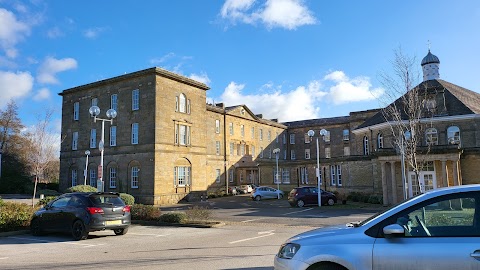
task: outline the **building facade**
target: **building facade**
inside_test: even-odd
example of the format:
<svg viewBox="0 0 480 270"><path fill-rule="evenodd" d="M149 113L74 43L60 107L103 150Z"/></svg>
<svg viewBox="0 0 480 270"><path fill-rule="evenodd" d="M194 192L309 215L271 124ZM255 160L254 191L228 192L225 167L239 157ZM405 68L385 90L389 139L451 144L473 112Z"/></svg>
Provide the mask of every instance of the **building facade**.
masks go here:
<svg viewBox="0 0 480 270"><path fill-rule="evenodd" d="M422 62L424 82L415 87L428 93L426 103L431 113L428 118L428 128L418 146L420 150L429 147L422 157L423 167L416 177L408 166L402 168L402 156L395 145L391 126L396 124L385 116L383 108L351 113L347 116L280 123L275 119L265 119L259 114L255 114L245 105L206 104L206 85L159 68L148 69L65 90L59 94L63 97L62 112L62 142L60 160L60 184L62 189L84 183L96 186L97 180L102 176L105 191L125 192L133 195L140 204L172 204L184 199L194 199L227 186L251 183L262 185L279 186L285 192L296 186L317 184L316 168L319 161L321 187L330 191L338 190L363 192L382 196L384 204L392 204L430 189L461 184L480 183L476 176L480 173L478 166L480 159L480 94L439 79L439 59L429 52ZM88 110L93 104L103 111L114 108L118 114L111 124L107 122L103 133L100 121L94 122ZM101 160L99 146L104 133L104 166L100 168ZM315 135L308 136L311 129ZM86 150L91 151L87 159Z"/></svg>

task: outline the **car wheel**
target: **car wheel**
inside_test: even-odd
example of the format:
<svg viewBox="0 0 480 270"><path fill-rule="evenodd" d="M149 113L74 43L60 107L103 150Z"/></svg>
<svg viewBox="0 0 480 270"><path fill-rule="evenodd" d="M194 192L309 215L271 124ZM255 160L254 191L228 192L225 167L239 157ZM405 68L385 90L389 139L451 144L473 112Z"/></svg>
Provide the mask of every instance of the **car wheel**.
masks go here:
<svg viewBox="0 0 480 270"><path fill-rule="evenodd" d="M84 224L81 220L77 220L73 223L72 228L72 235L75 241L76 240L83 240L87 239L88 235L88 232Z"/></svg>
<svg viewBox="0 0 480 270"><path fill-rule="evenodd" d="M298 200L297 202L297 206L301 208L301 206L302 208L305 204L303 200Z"/></svg>
<svg viewBox="0 0 480 270"><path fill-rule="evenodd" d="M340 265L332 263L317 263L319 264L315 264L309 267L308 270L347 270L346 268Z"/></svg>
<svg viewBox="0 0 480 270"><path fill-rule="evenodd" d="M283 199L283 195L281 193L278 197L278 199Z"/></svg>
<svg viewBox="0 0 480 270"><path fill-rule="evenodd" d="M116 235L124 235L128 232L128 228L123 228L121 229L115 229L113 230Z"/></svg>
<svg viewBox="0 0 480 270"><path fill-rule="evenodd" d="M259 195L255 196L255 200L258 201L262 200L261 199L261 197L262 196Z"/></svg>
<svg viewBox="0 0 480 270"><path fill-rule="evenodd" d="M329 206L333 206L335 203L335 201L331 198L329 198L327 202L327 203Z"/></svg>
<svg viewBox="0 0 480 270"><path fill-rule="evenodd" d="M40 222L38 218L36 218L32 220L30 226L31 234L35 236L39 236L43 234L42 229L41 231L41 226Z"/></svg>

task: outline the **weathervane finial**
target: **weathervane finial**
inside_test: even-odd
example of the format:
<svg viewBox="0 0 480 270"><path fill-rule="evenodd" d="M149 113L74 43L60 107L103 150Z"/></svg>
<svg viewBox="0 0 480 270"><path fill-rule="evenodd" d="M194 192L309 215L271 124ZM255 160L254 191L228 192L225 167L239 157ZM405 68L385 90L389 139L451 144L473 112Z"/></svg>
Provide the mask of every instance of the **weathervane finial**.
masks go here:
<svg viewBox="0 0 480 270"><path fill-rule="evenodd" d="M429 39L427 42L428 46L428 50L430 51L431 43Z"/></svg>

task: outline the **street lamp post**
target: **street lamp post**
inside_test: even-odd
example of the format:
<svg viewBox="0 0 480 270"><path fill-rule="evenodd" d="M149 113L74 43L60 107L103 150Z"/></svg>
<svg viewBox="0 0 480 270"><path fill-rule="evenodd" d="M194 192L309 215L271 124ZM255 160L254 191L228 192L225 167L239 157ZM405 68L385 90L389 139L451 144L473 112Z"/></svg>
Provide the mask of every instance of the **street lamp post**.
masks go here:
<svg viewBox="0 0 480 270"><path fill-rule="evenodd" d="M316 145L317 165L316 169L317 183L317 190L318 202L318 206L321 207L321 177L320 162L319 143L318 137L316 137ZM315 132L313 130L309 130L307 133L307 135L312 139L315 134ZM327 134L327 130L323 129L321 129L319 133L322 137L326 135Z"/></svg>
<svg viewBox="0 0 480 270"><path fill-rule="evenodd" d="M277 185L277 199L280 199L279 184L279 175L278 163L280 150L279 148L275 148L273 151L273 152L276 156L276 171L275 178Z"/></svg>
<svg viewBox="0 0 480 270"><path fill-rule="evenodd" d="M88 151L87 149L85 152L86 157L86 161L84 173L84 185L88 184L87 183L88 166L88 160L90 153L89 149Z"/></svg>
<svg viewBox="0 0 480 270"><path fill-rule="evenodd" d="M104 192L103 173L104 150L104 127L105 121L109 121L111 125L113 123L113 119L117 116L117 112L113 109L111 109L107 110L106 115L108 119L104 119L96 117L100 114L100 108L97 106L93 106L89 108L89 112L94 118L94 122L95 124L97 120L101 120L102 124L101 139L99 143L99 149L101 154L101 158L100 165L98 169L99 179L98 177L97 186L97 190L100 192Z"/></svg>

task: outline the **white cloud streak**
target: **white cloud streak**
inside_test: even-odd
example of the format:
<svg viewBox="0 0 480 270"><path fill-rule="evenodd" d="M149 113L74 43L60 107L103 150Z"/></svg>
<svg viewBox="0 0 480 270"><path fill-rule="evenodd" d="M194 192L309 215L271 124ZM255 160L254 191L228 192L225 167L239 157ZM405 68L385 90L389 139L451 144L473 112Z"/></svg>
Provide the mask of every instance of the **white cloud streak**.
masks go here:
<svg viewBox="0 0 480 270"><path fill-rule="evenodd" d="M256 5L257 1L255 0L227 0L222 7L220 13L221 18L229 21L230 23L235 24L239 22L247 24L255 24L259 22L263 24L269 29L276 28L284 28L289 30L293 30L301 26L307 25L316 24L317 20L302 0L269 0L265 1L264 5Z"/></svg>
<svg viewBox="0 0 480 270"><path fill-rule="evenodd" d="M17 58L18 52L15 46L18 42L22 41L27 36L30 34L30 27L26 23L19 21L13 13L5 9L0 8L0 48L4 51L6 56L10 58Z"/></svg>
<svg viewBox="0 0 480 270"><path fill-rule="evenodd" d="M37 101L41 101L46 100L50 98L51 94L48 88L42 88L33 96L33 100Z"/></svg>
<svg viewBox="0 0 480 270"><path fill-rule="evenodd" d="M89 39L94 39L98 37L101 33L107 30L107 28L105 27L93 27L88 29L83 32L84 37L88 38Z"/></svg>
<svg viewBox="0 0 480 270"><path fill-rule="evenodd" d="M372 89L370 78L361 76L351 79L342 71L335 71L328 74L324 77L324 81L334 83L329 88L329 97L335 105L343 104L353 102L370 101L376 99L385 93L383 88L376 88Z"/></svg>
<svg viewBox="0 0 480 270"><path fill-rule="evenodd" d="M57 59L49 57L40 65L38 72L37 79L40 83L49 84L58 84L59 82L56 76L57 73L68 70L77 68L77 61L72 58Z"/></svg>
<svg viewBox="0 0 480 270"><path fill-rule="evenodd" d="M0 85L2 88L2 97L0 100L0 108L2 108L12 99L16 99L23 98L29 95L32 89L34 80L30 73L26 72L15 72L17 73L0 71Z"/></svg>
<svg viewBox="0 0 480 270"><path fill-rule="evenodd" d="M196 74L194 73L190 75L189 78L205 84L208 85L210 82L210 80L207 74L206 73Z"/></svg>

